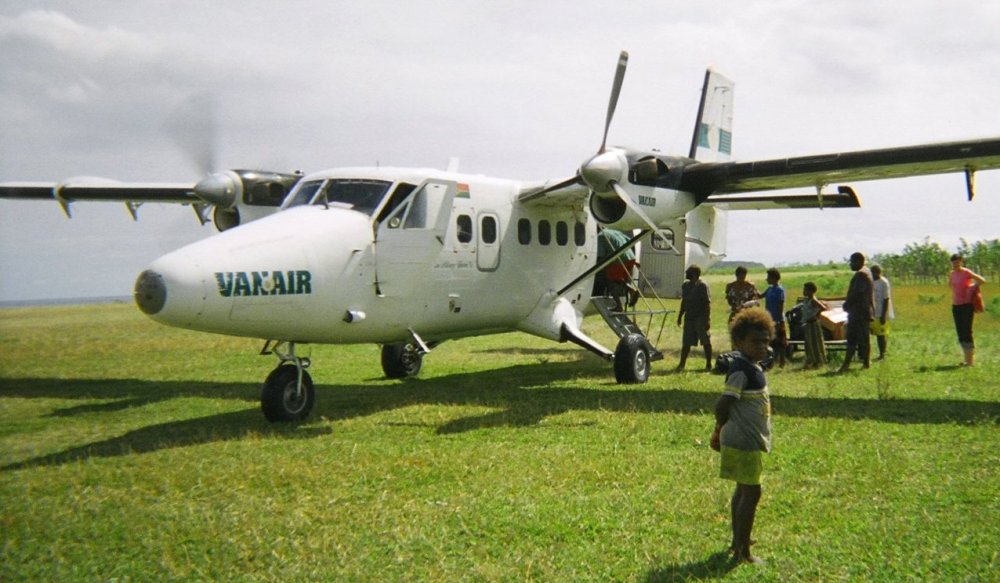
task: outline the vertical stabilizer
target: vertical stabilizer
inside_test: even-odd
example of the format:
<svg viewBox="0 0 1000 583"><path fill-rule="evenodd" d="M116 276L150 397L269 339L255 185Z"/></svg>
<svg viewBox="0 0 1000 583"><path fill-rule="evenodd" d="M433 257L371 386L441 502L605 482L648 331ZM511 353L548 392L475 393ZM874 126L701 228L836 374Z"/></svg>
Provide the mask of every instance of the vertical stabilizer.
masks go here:
<svg viewBox="0 0 1000 583"><path fill-rule="evenodd" d="M662 297L679 297L686 267L694 263L705 269L726 256L727 210L703 204L686 214L685 220L669 227L674 239L670 245L658 245L652 240L644 240L640 252L640 262L645 280L643 293L654 291ZM689 157L702 162L728 161L731 157L732 145L733 95L734 83L727 78L709 69L705 76ZM675 247L684 251L678 254Z"/></svg>
<svg viewBox="0 0 1000 583"><path fill-rule="evenodd" d="M689 157L701 161L725 161L730 159L732 148L732 130L734 82L709 68L706 73L696 122Z"/></svg>

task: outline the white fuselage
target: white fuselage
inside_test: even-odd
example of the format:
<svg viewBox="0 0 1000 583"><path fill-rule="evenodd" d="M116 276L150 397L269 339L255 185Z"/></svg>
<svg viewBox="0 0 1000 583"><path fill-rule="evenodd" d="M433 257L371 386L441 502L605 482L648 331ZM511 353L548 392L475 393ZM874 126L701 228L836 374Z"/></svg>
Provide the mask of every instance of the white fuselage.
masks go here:
<svg viewBox="0 0 1000 583"><path fill-rule="evenodd" d="M429 341L519 329L558 340L561 323L567 319L578 325L590 296L593 278L585 279L558 297L554 293L596 263L596 221L574 206L533 208L512 204L520 183L430 170L333 170L304 177L303 183L321 181L380 180L391 186L373 211L361 211L339 202L302 204L181 248L154 261L141 278L152 272L162 283L162 308L146 311L153 319L172 326L231 335L315 343L400 342L417 335ZM413 185L406 199L390 200L399 185Z"/></svg>

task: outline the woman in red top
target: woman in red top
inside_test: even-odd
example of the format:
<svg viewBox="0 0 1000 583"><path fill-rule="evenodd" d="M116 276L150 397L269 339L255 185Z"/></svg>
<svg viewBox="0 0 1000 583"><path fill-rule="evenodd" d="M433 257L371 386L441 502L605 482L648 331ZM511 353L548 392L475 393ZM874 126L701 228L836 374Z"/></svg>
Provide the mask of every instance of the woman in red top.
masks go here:
<svg viewBox="0 0 1000 583"><path fill-rule="evenodd" d="M952 269L949 280L952 293L952 311L959 342L962 347L964 355L964 361L963 366L973 366L974 361L973 317L974 319L973 298L979 286L987 281L982 276L962 266L963 260L962 256L954 253L951 257Z"/></svg>

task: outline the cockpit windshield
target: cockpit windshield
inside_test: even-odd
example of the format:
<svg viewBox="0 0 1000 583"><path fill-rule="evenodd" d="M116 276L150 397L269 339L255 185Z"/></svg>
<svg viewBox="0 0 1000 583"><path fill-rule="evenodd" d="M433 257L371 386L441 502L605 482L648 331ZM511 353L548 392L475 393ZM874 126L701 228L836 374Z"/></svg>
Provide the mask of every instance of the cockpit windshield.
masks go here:
<svg viewBox="0 0 1000 583"><path fill-rule="evenodd" d="M320 205L327 204L344 208L349 208L370 215L379 205L391 185L388 181L365 179L331 179L305 182L299 185L294 194L285 204L285 208L307 204Z"/></svg>

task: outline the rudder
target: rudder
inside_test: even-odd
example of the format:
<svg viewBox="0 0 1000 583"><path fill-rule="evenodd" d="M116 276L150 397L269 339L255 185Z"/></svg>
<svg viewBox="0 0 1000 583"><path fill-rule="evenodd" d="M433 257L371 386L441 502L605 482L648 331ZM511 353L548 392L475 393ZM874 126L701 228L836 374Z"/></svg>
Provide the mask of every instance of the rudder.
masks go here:
<svg viewBox="0 0 1000 583"><path fill-rule="evenodd" d="M699 109L690 150L689 157L701 161L725 161L731 159L734 84L731 80L710 69L706 71Z"/></svg>

